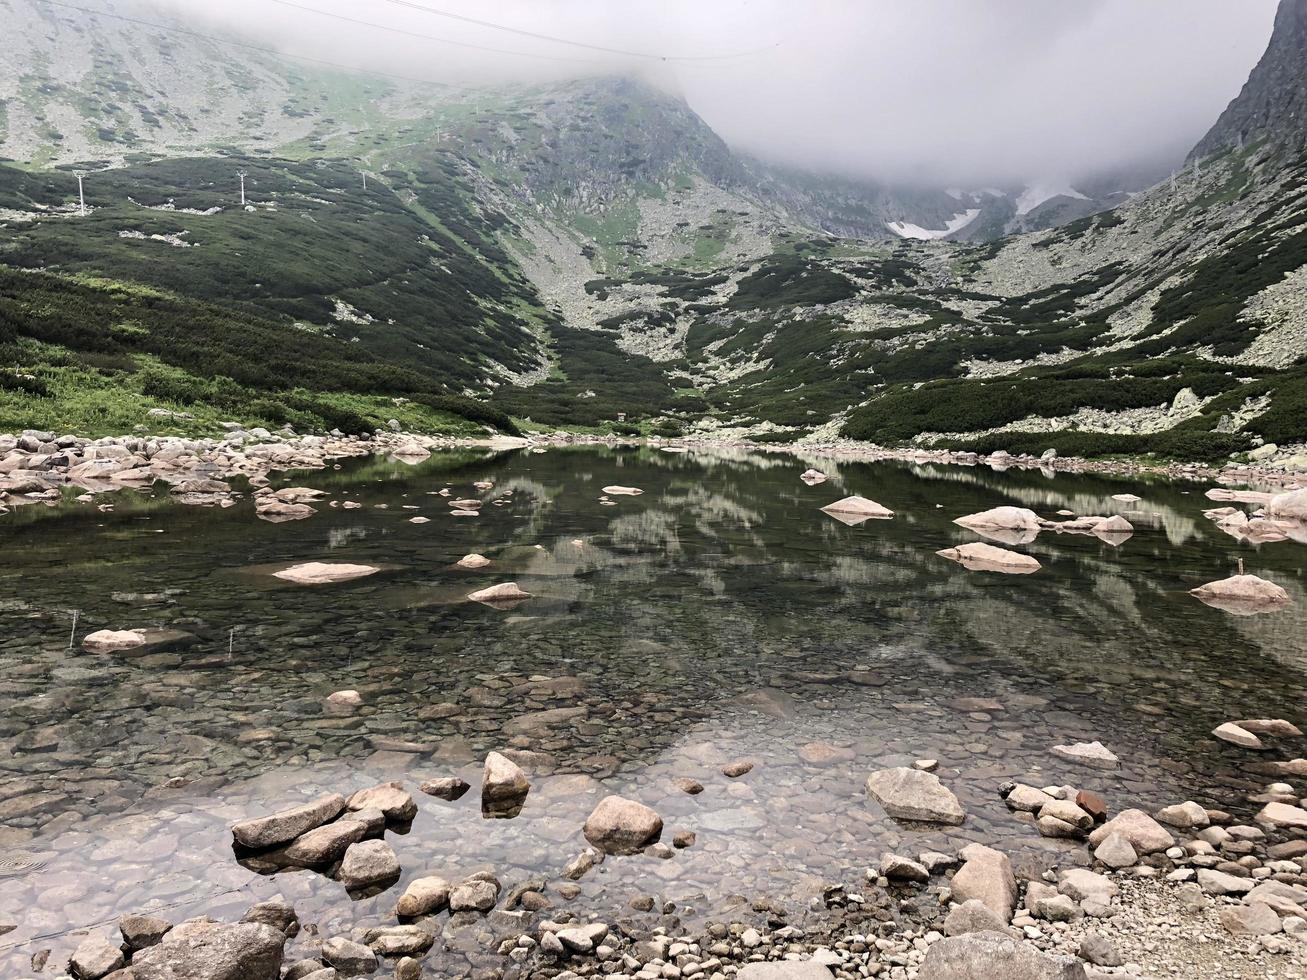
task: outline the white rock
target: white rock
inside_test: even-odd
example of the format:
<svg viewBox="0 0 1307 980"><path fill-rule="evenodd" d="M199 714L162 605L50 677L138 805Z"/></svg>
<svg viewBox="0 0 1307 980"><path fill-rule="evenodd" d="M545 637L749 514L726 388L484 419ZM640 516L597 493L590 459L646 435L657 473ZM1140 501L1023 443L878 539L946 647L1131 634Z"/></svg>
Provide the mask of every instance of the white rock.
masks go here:
<svg viewBox="0 0 1307 980"><path fill-rule="evenodd" d="M277 578L297 584L308 585L327 584L351 580L371 575L379 571L378 567L368 565L337 562L310 562L283 569L272 574Z"/></svg>

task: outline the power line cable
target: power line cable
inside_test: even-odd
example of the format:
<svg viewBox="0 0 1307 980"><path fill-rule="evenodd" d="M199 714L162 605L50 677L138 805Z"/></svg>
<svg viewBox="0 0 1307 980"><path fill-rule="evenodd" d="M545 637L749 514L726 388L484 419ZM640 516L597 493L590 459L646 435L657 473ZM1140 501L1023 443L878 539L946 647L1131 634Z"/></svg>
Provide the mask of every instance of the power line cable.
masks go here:
<svg viewBox="0 0 1307 980"><path fill-rule="evenodd" d="M356 18L346 15L303 5L292 0L268 0L273 3L341 21L418 39L427 40L459 47L520 57L551 61L584 64L604 64L601 60L524 52L456 40L408 30L401 28Z"/></svg>
<svg viewBox="0 0 1307 980"><path fill-rule="evenodd" d="M756 49L726 54L693 56L677 55L663 55L610 47L522 29L429 7L407 0L383 0L383 2L433 15L526 37L612 54L664 62L692 62L715 61L746 57L766 52L780 46L780 42Z"/></svg>

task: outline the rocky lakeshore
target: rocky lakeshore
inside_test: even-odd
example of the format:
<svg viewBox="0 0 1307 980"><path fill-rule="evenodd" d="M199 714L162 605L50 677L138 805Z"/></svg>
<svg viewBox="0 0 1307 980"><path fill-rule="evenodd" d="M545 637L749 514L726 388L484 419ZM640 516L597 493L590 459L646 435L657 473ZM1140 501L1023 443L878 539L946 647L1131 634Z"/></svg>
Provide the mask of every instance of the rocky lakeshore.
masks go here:
<svg viewBox="0 0 1307 980"><path fill-rule="evenodd" d="M668 846L659 814L638 801L611 795L597 803L581 829L589 845L551 875L503 882L493 871L447 880L439 861L406 852L402 840L420 813L408 786L396 781L237 822L231 828L236 858L270 875L308 868L342 885L341 902L362 893L393 895L391 917L340 935L301 920L292 904L280 897L257 902L232 923L203 916L173 923L149 907L119 920L115 934L101 927L84 932L63 973L77 980L323 980L363 976L469 976L484 979L607 977L613 980L810 980L876 978L933 980L1101 980L1151 977L1290 978L1307 976L1307 809L1288 783L1271 783L1251 801L1263 804L1249 823L1187 801L1149 812L1112 806L1091 788L1002 784L995 791L1009 809L1028 818L1031 833L1086 841L1082 857L1055 867L1015 866L1004 851L973 842L956 851L887 852L856 881L824 883L806 904L737 896L725 909L699 909L695 928L683 917L694 910L636 894L620 914L603 917L585 909L579 884L612 861L692 859L697 836L678 832ZM870 773L866 793L908 829L925 824L962 824L968 816L928 759L913 766ZM481 809L509 819L533 789L527 773L503 754L486 758L480 789ZM473 789L458 776L423 781L421 793L452 804ZM1302 733L1286 721L1239 722L1239 730L1299 739ZM400 892L401 861L391 843L425 867ZM751 764L723 765L725 778L767 778ZM48 949L33 953L33 976L47 975ZM692 796L703 787L687 779L677 789ZM1296 774L1307 770L1299 760L1277 765Z"/></svg>

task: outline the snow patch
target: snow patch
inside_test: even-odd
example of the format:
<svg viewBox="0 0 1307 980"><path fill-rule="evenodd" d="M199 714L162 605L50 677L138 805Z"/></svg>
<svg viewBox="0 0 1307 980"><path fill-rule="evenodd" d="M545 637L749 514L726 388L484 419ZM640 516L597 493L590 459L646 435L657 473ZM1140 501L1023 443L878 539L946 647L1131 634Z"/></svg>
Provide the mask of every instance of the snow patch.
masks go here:
<svg viewBox="0 0 1307 980"><path fill-rule="evenodd" d="M1061 196L1082 200L1090 200L1087 196L1068 185L1048 184L1035 184L1027 186L1017 200L1017 215L1023 215L1028 213L1049 200Z"/></svg>
<svg viewBox="0 0 1307 980"><path fill-rule="evenodd" d="M904 222L887 222L885 226L902 238L921 240L934 240L943 238L967 226L981 213L981 209L970 209L954 215L952 219L946 223L946 227L941 230L923 228L915 224Z"/></svg>

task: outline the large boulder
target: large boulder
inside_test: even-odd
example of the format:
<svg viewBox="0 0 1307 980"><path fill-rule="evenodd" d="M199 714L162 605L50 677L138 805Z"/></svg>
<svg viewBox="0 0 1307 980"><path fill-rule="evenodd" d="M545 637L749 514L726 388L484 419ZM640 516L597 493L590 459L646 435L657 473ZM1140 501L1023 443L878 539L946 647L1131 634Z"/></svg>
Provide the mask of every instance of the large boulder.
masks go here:
<svg viewBox="0 0 1307 980"><path fill-rule="evenodd" d="M890 816L898 819L960 825L965 819L965 812L955 795L943 785L935 774L907 767L898 767L875 771L867 778L866 790L886 811Z"/></svg>
<svg viewBox="0 0 1307 980"><path fill-rule="evenodd" d="M1146 812L1136 809L1127 809L1094 830L1089 837L1090 846L1095 848L1113 834L1118 834L1132 845L1138 856L1164 851L1176 843L1171 834Z"/></svg>
<svg viewBox="0 0 1307 980"><path fill-rule="evenodd" d="M611 794L600 801L585 822L583 832L587 840L598 849L610 854L625 854L634 853L659 839L663 826L662 819L654 810L636 801Z"/></svg>
<svg viewBox="0 0 1307 980"><path fill-rule="evenodd" d="M1277 519L1307 523L1307 487L1273 496L1266 502L1265 509L1268 516Z"/></svg>
<svg viewBox="0 0 1307 980"><path fill-rule="evenodd" d="M958 563L968 570L991 571L1012 574L1028 574L1038 571L1041 567L1039 561L1030 556L982 543L972 542L953 548L936 551L937 555Z"/></svg>
<svg viewBox="0 0 1307 980"><path fill-rule="evenodd" d="M282 962L285 934L263 923L222 924L197 922L182 924L165 935L160 943L133 955L131 970L134 980L277 980Z"/></svg>
<svg viewBox="0 0 1307 980"><path fill-rule="evenodd" d="M1006 924L1011 921L1017 900L1017 885L1010 861L1004 853L984 845L972 843L963 848L960 853L965 863L955 874L950 884L954 900L961 903L977 899Z"/></svg>
<svg viewBox="0 0 1307 980"><path fill-rule="evenodd" d="M304 805L263 817L239 822L231 827L235 842L243 847L254 850L264 849L287 843L338 816L345 809L345 798L338 794L329 794Z"/></svg>
<svg viewBox="0 0 1307 980"><path fill-rule="evenodd" d="M1078 960L1068 957L1048 955L1031 946L994 932L978 932L942 940L930 947L917 975L919 980L1032 980L1087 980L1085 968Z"/></svg>

